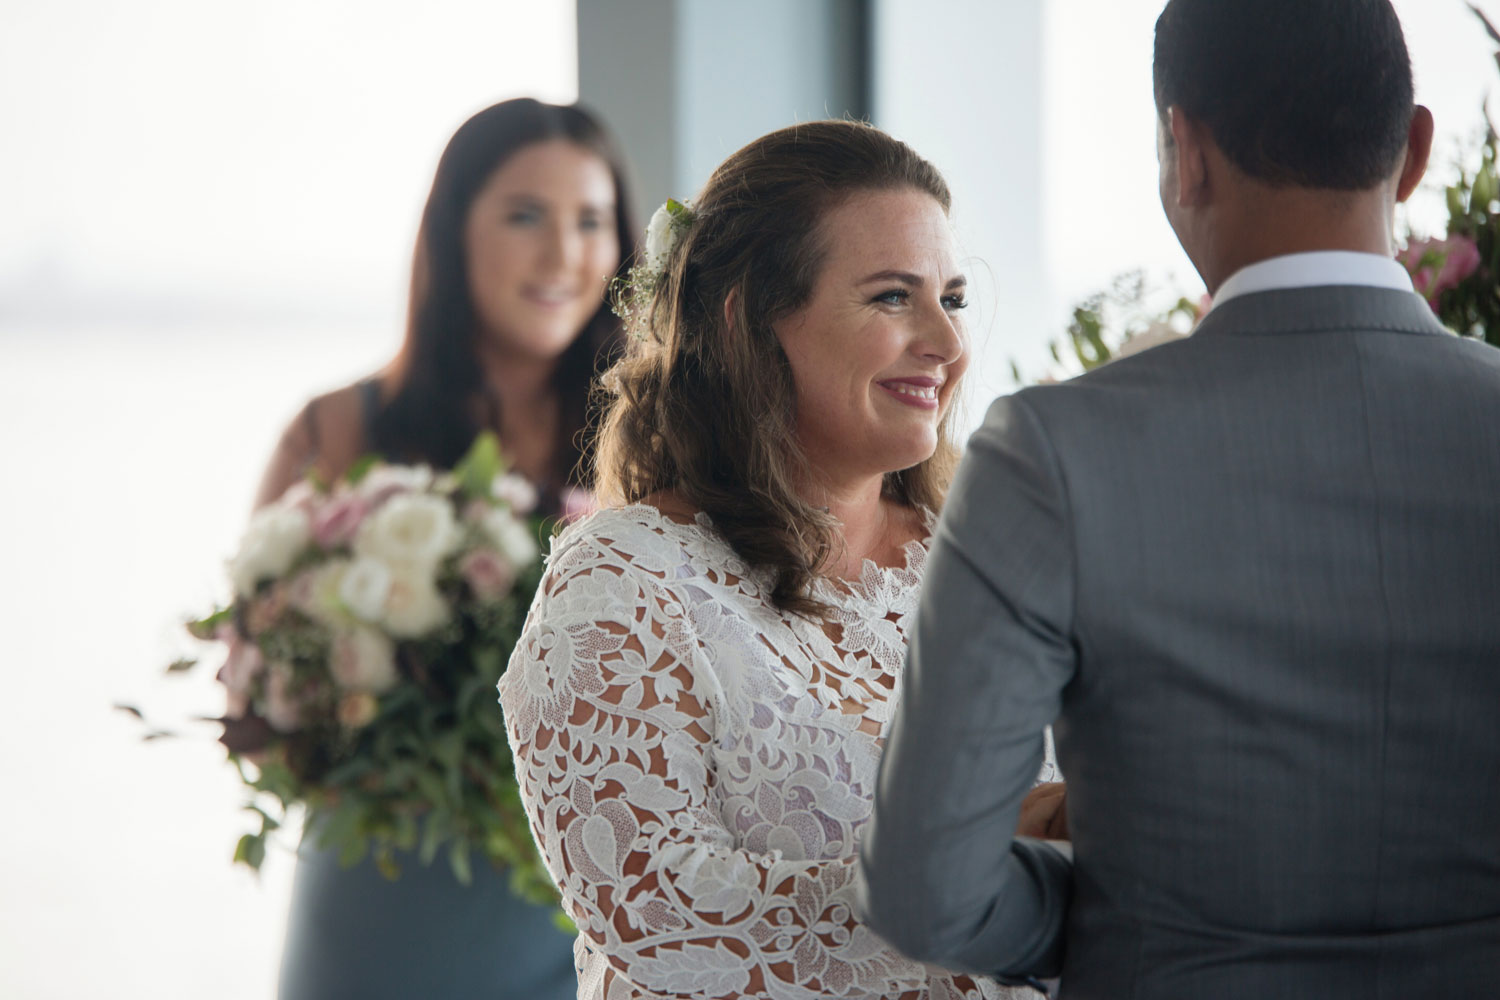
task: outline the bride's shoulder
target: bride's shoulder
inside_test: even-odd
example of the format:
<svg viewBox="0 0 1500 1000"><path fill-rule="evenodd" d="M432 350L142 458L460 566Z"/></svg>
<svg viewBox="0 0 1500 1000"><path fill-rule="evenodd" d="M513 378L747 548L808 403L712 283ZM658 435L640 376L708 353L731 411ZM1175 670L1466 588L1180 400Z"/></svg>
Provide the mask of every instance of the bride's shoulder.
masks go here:
<svg viewBox="0 0 1500 1000"><path fill-rule="evenodd" d="M680 568L693 562L693 552L702 542L703 528L697 519L683 519L649 503L602 508L571 524L553 540L549 567L555 574L567 574L601 565L610 565L622 570L635 570L663 580L677 579L683 575Z"/></svg>

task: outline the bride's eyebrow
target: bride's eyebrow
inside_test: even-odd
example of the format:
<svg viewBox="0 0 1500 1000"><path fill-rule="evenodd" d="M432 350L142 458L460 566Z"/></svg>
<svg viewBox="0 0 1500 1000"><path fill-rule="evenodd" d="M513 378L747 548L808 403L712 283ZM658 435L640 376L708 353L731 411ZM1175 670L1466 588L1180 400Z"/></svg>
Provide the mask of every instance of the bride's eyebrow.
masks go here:
<svg viewBox="0 0 1500 1000"><path fill-rule="evenodd" d="M870 275L858 281L857 285L861 286L878 282L885 282L896 281L917 288L922 287L925 283L922 277L911 272L896 270L885 270ZM948 281L945 287L945 291L954 291L967 287L967 277L960 275Z"/></svg>

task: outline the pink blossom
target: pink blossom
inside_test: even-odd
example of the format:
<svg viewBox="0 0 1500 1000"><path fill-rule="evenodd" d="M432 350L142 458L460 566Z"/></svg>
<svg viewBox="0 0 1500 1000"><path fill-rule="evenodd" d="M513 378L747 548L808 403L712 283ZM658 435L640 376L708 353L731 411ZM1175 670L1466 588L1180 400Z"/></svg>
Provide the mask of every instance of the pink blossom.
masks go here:
<svg viewBox="0 0 1500 1000"><path fill-rule="evenodd" d="M1435 311L1442 293L1457 287L1480 267L1481 255L1474 241L1458 234L1443 240L1428 240L1416 241L1398 254L1398 260L1411 274L1415 290L1426 298Z"/></svg>
<svg viewBox="0 0 1500 1000"><path fill-rule="evenodd" d="M301 479L290 486L277 501L279 505L303 510L310 513L320 496L316 488L307 479Z"/></svg>
<svg viewBox="0 0 1500 1000"><path fill-rule="evenodd" d="M267 678L265 719L272 728L280 732L290 732L300 728L302 710L293 693L291 683L291 669L282 663L270 667Z"/></svg>
<svg viewBox="0 0 1500 1000"><path fill-rule="evenodd" d="M234 629L226 627L219 630L218 637L229 644L225 662L215 676L233 695L248 696L251 692L253 683L263 670L264 662L260 649L252 642L239 635Z"/></svg>
<svg viewBox="0 0 1500 1000"><path fill-rule="evenodd" d="M379 694L387 691L399 681L394 647L389 639L374 629L357 628L335 635L330 658L330 672L342 688Z"/></svg>
<svg viewBox="0 0 1500 1000"><path fill-rule="evenodd" d="M495 601L509 593L516 582L515 568L494 549L475 549L464 557L459 566L459 571L477 598L482 601Z"/></svg>
<svg viewBox="0 0 1500 1000"><path fill-rule="evenodd" d="M312 513L312 527L314 538L319 546L326 551L349 545L370 509L370 503L361 495L354 493L344 493L335 496Z"/></svg>
<svg viewBox="0 0 1500 1000"><path fill-rule="evenodd" d="M505 503L516 513L522 515L531 513L535 508L539 499L536 487L524 477L516 473L509 473L496 479L493 488L494 495Z"/></svg>
<svg viewBox="0 0 1500 1000"><path fill-rule="evenodd" d="M435 477L430 467L424 466L377 465L368 472L357 486L357 490L367 501L371 508L378 507L393 496L413 492L424 492L432 486Z"/></svg>
<svg viewBox="0 0 1500 1000"><path fill-rule="evenodd" d="M476 525L482 523L494 507L488 502L476 499L468 502L463 508L461 515L464 522Z"/></svg>
<svg viewBox="0 0 1500 1000"><path fill-rule="evenodd" d="M257 636L274 627L290 605L290 589L286 581L276 583L257 597L246 604L244 622L246 629L251 636Z"/></svg>
<svg viewBox="0 0 1500 1000"><path fill-rule="evenodd" d="M563 491L561 498L561 519L567 523L583 518L594 512L598 509L597 500L594 494L585 488L569 487Z"/></svg>

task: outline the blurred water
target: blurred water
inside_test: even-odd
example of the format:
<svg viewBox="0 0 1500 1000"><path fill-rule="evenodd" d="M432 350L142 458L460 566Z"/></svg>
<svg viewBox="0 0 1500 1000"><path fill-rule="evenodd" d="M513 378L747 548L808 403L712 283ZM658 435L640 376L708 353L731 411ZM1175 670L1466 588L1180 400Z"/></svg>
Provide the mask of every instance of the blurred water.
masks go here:
<svg viewBox="0 0 1500 1000"><path fill-rule="evenodd" d="M0 621L4 681L0 697L0 997L39 1000L109 997L115 1000L265 1000L273 995L293 864L289 849L271 852L259 877L230 863L233 844L248 827L236 776L205 726L191 739L142 744L140 727L110 706L118 700L140 704L165 723L222 710L210 667L185 678L163 678L161 668L188 647L176 623L224 594L222 563L238 538L259 473L282 426L307 396L375 369L395 348L391 332L330 328L270 329L224 324L213 329L104 327L89 329L0 329Z"/></svg>

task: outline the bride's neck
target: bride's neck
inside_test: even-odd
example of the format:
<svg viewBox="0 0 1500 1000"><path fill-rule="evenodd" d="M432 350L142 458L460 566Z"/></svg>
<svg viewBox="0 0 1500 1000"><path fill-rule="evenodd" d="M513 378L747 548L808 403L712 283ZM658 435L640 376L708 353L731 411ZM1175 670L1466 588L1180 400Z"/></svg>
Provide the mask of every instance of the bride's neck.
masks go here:
<svg viewBox="0 0 1500 1000"><path fill-rule="evenodd" d="M823 506L841 525L839 546L831 556L831 565L825 570L833 576L846 579L857 576L864 560L870 559L882 565L891 561L907 539L902 508L897 504L882 497L883 476L863 483L847 485L841 489L824 486L808 491L815 506Z"/></svg>

